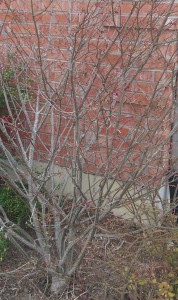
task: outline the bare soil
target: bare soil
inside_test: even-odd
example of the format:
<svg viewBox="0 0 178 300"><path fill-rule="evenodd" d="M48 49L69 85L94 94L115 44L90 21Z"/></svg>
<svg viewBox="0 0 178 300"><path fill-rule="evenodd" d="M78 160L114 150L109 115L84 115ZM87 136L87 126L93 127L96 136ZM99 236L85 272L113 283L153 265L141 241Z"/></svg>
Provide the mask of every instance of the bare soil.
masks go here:
<svg viewBox="0 0 178 300"><path fill-rule="evenodd" d="M19 252L13 245L10 245L7 255L1 263L0 268L0 300L32 300L45 299L43 291L44 289L43 285L40 286L40 276L37 271L35 263L35 257L31 256L34 254L29 249L25 249L29 257L28 262Z"/></svg>

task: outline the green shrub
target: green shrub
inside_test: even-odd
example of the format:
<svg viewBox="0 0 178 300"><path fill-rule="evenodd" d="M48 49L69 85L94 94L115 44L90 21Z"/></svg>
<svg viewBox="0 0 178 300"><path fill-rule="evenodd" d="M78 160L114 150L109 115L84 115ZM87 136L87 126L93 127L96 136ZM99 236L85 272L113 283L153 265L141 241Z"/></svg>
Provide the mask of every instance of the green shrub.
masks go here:
<svg viewBox="0 0 178 300"><path fill-rule="evenodd" d="M147 294L152 295L152 300L178 300L178 249L177 245L178 239L178 234L176 226L175 229L169 232L165 231L155 232L155 236L147 240L144 246L142 255L146 263L142 263L137 260L137 265L134 266L134 271L132 271L129 277L128 291L129 295L134 296L133 300L141 300L148 299Z"/></svg>
<svg viewBox="0 0 178 300"><path fill-rule="evenodd" d="M14 79L14 73L12 68L11 67L7 67L9 68L6 68L6 71L5 69L2 75L2 79L6 82L6 85L9 81ZM0 88L0 107L5 107L6 105L4 93L4 89L1 85ZM8 95L10 91L11 93L11 88L12 90L15 89L15 91L18 90L14 88L12 87L6 91ZM9 84L8 85L9 87Z"/></svg>
<svg viewBox="0 0 178 300"><path fill-rule="evenodd" d="M0 87L0 108L5 106L5 100L3 91Z"/></svg>
<svg viewBox="0 0 178 300"><path fill-rule="evenodd" d="M25 202L10 188L5 186L0 188L0 205L2 206L6 213L10 221L11 221L17 224L24 224L28 221L30 214L29 208Z"/></svg>
<svg viewBox="0 0 178 300"><path fill-rule="evenodd" d="M0 262L2 261L6 254L9 246L9 242L7 238L6 238L4 233L0 232Z"/></svg>
<svg viewBox="0 0 178 300"><path fill-rule="evenodd" d="M19 99L20 95L24 102L31 101L33 100L33 98L31 94L28 86L32 81L29 79L25 77L24 73L20 67L19 66L19 70L21 74L21 84L18 86L15 84L15 76L14 71L12 67L7 67L1 75L4 83L5 83L5 86L4 87L1 83L0 86L0 108L6 108L6 103L5 99L4 90L5 89L6 94L9 100L12 100L13 98L13 102ZM18 87L21 89L20 90L20 94L19 96L19 91ZM17 74L16 74L17 76L19 75Z"/></svg>

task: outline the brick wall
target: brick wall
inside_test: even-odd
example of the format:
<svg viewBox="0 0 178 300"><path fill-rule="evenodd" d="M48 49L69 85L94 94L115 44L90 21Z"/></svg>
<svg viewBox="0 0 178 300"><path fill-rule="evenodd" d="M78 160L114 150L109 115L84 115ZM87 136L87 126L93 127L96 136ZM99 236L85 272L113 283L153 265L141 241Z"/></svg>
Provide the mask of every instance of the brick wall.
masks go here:
<svg viewBox="0 0 178 300"><path fill-rule="evenodd" d="M39 106L41 109L38 122L42 123L37 129L37 134L34 142L35 150L32 158L42 161L46 161L54 157L56 163L68 167L76 162L81 165L84 172L104 174L126 180L135 176L136 172L146 164L141 175L147 179L157 176L158 172L164 173L168 167L170 139L165 140L169 133L172 120L172 93L175 75L174 71L176 60L176 32L177 28L176 17L178 10L178 4L168 2L154 3L121 1L111 5L109 1L69 1L33 0L31 6L31 1L23 0L14 1L10 0L0 2L1 35L0 39L1 53L3 53L2 68L9 64L21 66L20 70L25 70L25 84L30 86L34 99L40 98ZM22 111L16 117L16 123L21 122L20 134L28 157L34 127L36 100L24 104L26 109L26 114ZM52 148L52 136L55 147Z"/></svg>

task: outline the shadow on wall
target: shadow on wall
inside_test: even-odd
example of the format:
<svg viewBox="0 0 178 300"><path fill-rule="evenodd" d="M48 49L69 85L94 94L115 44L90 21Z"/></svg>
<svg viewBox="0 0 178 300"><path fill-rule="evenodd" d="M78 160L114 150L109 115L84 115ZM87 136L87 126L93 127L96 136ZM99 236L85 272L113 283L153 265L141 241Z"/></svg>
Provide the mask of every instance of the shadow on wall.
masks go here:
<svg viewBox="0 0 178 300"><path fill-rule="evenodd" d="M178 173L177 173L173 174L173 175L169 177L169 185L170 197L170 201L172 208L173 206L172 212L173 214L178 215Z"/></svg>

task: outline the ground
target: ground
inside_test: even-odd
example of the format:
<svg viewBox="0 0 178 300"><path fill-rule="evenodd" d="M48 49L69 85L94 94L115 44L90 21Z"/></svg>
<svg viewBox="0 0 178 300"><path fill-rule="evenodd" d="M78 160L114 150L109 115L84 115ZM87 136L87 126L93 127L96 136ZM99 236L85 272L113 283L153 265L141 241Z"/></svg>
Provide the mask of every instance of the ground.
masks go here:
<svg viewBox="0 0 178 300"><path fill-rule="evenodd" d="M107 257L108 253L114 253L119 245L123 246L122 238L117 237L113 235L117 233L122 223L119 218L115 218L114 229L112 224L108 227L108 231L112 230L113 234L109 235L103 229L107 224L103 224L98 230L96 237L88 249L86 255L85 259L80 269L73 278L68 290L62 299L78 299L82 300L91 299L97 299L101 296L104 300L102 293L107 294L107 287L104 292L103 286L112 269L110 265L102 266L103 259ZM1 268L0 275L3 274L0 278L0 300L22 300L55 299L49 294L50 278L47 278L45 272L42 268L40 262L31 250L27 248L26 249L29 258L29 262L23 257L13 245L10 245L8 252L5 258L1 263ZM102 272L102 285L98 284L98 279L101 283L101 270L104 266L105 272ZM112 297L106 299L116 299Z"/></svg>
<svg viewBox="0 0 178 300"><path fill-rule="evenodd" d="M1 264L0 279L0 300L58 300L56 299L66 300L144 300L147 293L151 291L153 295L158 295L157 290L161 282L166 282L167 279L171 285L172 281L167 278L168 271L173 272L174 276L177 276L177 262L174 269L169 263L169 259L167 259L167 253L171 256L174 251L170 253L167 247L172 234L177 238L177 229L170 226L166 228L164 225L159 228L154 227L149 229L138 228L134 223L111 217L98 226L98 230L95 238L90 246L87 250L85 258L80 268L72 279L68 289L61 297L55 297L50 294L50 277L46 274L38 257L35 257L33 252L27 248L26 249L29 259L28 261L21 255L13 245L10 245L7 255ZM151 278L152 282L159 282L155 287L155 292L152 287L148 278ZM162 299L158 296L154 297L148 299Z"/></svg>

